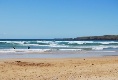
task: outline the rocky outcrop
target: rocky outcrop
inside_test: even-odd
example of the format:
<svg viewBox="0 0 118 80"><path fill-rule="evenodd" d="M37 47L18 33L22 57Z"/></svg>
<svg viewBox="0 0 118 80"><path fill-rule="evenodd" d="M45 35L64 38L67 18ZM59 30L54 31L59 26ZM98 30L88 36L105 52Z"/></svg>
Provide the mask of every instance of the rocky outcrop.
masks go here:
<svg viewBox="0 0 118 80"><path fill-rule="evenodd" d="M66 40L68 41L77 40L75 41L80 40L118 40L118 35L104 35L102 36L89 36L83 37L71 38L56 38L53 40Z"/></svg>
<svg viewBox="0 0 118 80"><path fill-rule="evenodd" d="M118 40L118 35L105 35L103 36L93 36L81 37L74 38L74 40Z"/></svg>

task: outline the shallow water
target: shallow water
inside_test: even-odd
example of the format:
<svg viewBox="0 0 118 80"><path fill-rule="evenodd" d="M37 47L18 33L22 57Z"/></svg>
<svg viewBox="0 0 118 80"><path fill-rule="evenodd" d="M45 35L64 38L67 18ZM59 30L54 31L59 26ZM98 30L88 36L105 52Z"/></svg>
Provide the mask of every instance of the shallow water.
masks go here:
<svg viewBox="0 0 118 80"><path fill-rule="evenodd" d="M17 58L83 58L92 57L96 57L111 56L118 56L118 51L117 50L115 51L107 50L103 50L101 51L55 51L41 52L40 53L34 52L29 52L31 53L27 52L14 52L8 53L10 52L4 53L0 53L0 59L4 59Z"/></svg>

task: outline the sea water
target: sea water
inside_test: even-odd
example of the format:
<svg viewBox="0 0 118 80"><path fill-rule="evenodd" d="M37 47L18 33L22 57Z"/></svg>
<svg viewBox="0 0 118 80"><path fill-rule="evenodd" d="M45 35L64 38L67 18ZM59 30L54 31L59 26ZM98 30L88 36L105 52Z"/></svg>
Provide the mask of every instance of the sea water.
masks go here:
<svg viewBox="0 0 118 80"><path fill-rule="evenodd" d="M0 56L3 56L1 57L0 58L4 57L2 58L14 58L12 57L21 58L19 57L24 58L42 58L40 57L44 58L53 57L57 58L58 56L58 58L67 57L82 57L97 56L101 55L99 56L110 55L118 55L118 41L116 40L112 40L106 41L108 40L103 40L99 41L101 40L86 41L82 40L84 41L67 41L63 40L47 39L0 39ZM73 53L72 51L76 51L74 53L83 53L78 55L76 54L67 54L69 53ZM46 52L50 54L43 54L43 52ZM32 54L26 54L28 53L34 53ZM60 55L59 53L64 53ZM41 54L37 54L37 52L39 53ZM51 53L49 52L53 52L53 54ZM81 52L84 51L84 53ZM29 46L29 50L28 48ZM7 53L7 57L6 55Z"/></svg>
<svg viewBox="0 0 118 80"><path fill-rule="evenodd" d="M96 50L111 49L118 49L118 41L108 41L104 40L100 41L101 40L87 41L66 41L62 40L62 41L51 39L0 39L0 49L13 49L14 46L16 50L17 49L27 49L29 45L30 49L63 49L61 50L68 49L75 49L90 50Z"/></svg>

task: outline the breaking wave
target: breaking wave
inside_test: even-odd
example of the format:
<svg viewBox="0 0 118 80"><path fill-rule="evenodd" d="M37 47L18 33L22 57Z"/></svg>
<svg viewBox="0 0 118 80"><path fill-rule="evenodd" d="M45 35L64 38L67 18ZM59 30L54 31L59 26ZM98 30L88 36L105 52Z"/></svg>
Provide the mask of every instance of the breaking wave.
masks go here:
<svg viewBox="0 0 118 80"><path fill-rule="evenodd" d="M85 49L98 50L102 50L108 48L118 48L118 41L55 41L51 40L53 41L45 41L47 40L42 41L36 40L32 41L28 40L26 41L0 41L0 49L11 49L9 48L15 47L19 49L26 49L27 47L28 46L29 46L33 49L53 49L51 48L56 49Z"/></svg>

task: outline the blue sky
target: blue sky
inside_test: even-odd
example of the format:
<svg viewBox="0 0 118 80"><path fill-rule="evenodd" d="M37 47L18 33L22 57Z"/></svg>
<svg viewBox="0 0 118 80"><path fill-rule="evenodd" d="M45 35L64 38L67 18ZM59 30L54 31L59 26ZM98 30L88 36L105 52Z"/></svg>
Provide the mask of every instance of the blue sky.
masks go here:
<svg viewBox="0 0 118 80"><path fill-rule="evenodd" d="M0 0L0 38L18 38L16 39L23 38L67 38L72 37L72 38L80 36L85 36L100 35L104 35L113 34L118 35L118 0Z"/></svg>

